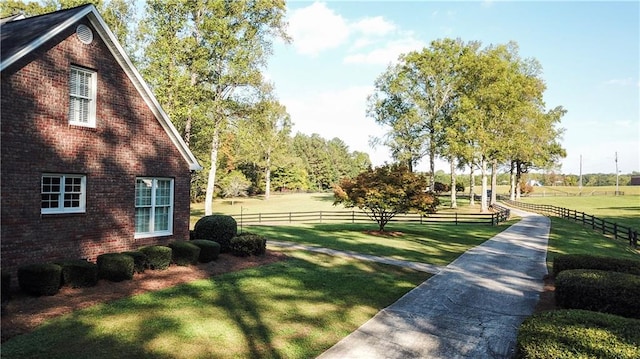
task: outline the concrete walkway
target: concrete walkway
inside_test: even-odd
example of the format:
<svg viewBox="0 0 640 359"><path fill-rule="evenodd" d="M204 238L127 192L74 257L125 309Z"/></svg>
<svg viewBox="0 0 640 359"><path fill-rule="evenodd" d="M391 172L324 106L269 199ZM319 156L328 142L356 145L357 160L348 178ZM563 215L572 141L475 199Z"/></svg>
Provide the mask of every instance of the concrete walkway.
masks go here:
<svg viewBox="0 0 640 359"><path fill-rule="evenodd" d="M521 221L477 247L471 249L444 268L430 267L438 273L405 295L320 356L321 359L349 358L509 358L513 356L518 327L524 319L532 313L542 290L542 278L546 273L546 252L550 223L546 217L516 210L511 212L523 217ZM319 252L333 254L332 250L314 249ZM373 260L377 257L365 256L357 258ZM341 256L351 252L339 252Z"/></svg>

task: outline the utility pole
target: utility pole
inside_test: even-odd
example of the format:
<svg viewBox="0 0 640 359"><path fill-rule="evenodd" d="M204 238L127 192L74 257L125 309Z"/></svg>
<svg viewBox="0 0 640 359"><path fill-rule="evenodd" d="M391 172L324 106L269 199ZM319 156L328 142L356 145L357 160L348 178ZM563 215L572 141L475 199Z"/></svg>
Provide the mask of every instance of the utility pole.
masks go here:
<svg viewBox="0 0 640 359"><path fill-rule="evenodd" d="M579 188L581 191L582 187L582 155L580 155L580 164L579 169L580 167L579 174Z"/></svg>

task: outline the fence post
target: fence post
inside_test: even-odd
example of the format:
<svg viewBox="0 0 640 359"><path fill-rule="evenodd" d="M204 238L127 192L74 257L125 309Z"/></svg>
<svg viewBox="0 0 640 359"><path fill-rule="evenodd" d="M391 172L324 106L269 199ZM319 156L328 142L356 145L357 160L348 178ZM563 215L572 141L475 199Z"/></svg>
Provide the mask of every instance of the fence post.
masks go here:
<svg viewBox="0 0 640 359"><path fill-rule="evenodd" d="M293 222L292 221L292 214L293 213L289 212L289 223Z"/></svg>
<svg viewBox="0 0 640 359"><path fill-rule="evenodd" d="M319 214L320 218L320 223L322 223L322 212L321 210Z"/></svg>
<svg viewBox="0 0 640 359"><path fill-rule="evenodd" d="M458 225L458 212L455 212L455 225Z"/></svg>
<svg viewBox="0 0 640 359"><path fill-rule="evenodd" d="M352 224L356 223L355 222L355 211L352 211Z"/></svg>
<svg viewBox="0 0 640 359"><path fill-rule="evenodd" d="M617 239L618 237L617 223L614 223L613 225L613 229L614 239Z"/></svg>
<svg viewBox="0 0 640 359"><path fill-rule="evenodd" d="M261 223L261 217L262 213L259 213L259 223Z"/></svg>

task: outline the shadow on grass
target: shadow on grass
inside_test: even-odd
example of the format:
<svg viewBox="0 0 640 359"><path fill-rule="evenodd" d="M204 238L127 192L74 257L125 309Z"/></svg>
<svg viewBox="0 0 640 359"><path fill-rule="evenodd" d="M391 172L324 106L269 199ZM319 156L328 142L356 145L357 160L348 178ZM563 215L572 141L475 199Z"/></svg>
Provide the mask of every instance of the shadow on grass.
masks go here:
<svg viewBox="0 0 640 359"><path fill-rule="evenodd" d="M242 357L265 358L304 358L317 356L380 310L426 279L429 275L398 268L321 255L311 255L304 253L291 253L295 258L265 266L214 277L89 308L49 322L31 333L14 338L2 344L2 358L44 357L49 358L180 358L203 357L229 358Z"/></svg>

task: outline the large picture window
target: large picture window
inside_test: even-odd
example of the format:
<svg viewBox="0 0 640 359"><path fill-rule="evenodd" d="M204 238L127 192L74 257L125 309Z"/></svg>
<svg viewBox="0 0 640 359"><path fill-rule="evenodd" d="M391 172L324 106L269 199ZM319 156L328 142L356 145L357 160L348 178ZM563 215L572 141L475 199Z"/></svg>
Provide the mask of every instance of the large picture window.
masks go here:
<svg viewBox="0 0 640 359"><path fill-rule="evenodd" d="M76 67L71 67L70 80L70 96L69 123L75 125L90 127L96 127L96 73L92 71Z"/></svg>
<svg viewBox="0 0 640 359"><path fill-rule="evenodd" d="M168 235L172 235L173 215L173 180L165 178L137 178L135 189L135 233L137 238L146 237Z"/></svg>
<svg viewBox="0 0 640 359"><path fill-rule="evenodd" d="M61 174L43 174L41 178L41 214L72 213L84 213L86 205L86 176L81 175Z"/></svg>

